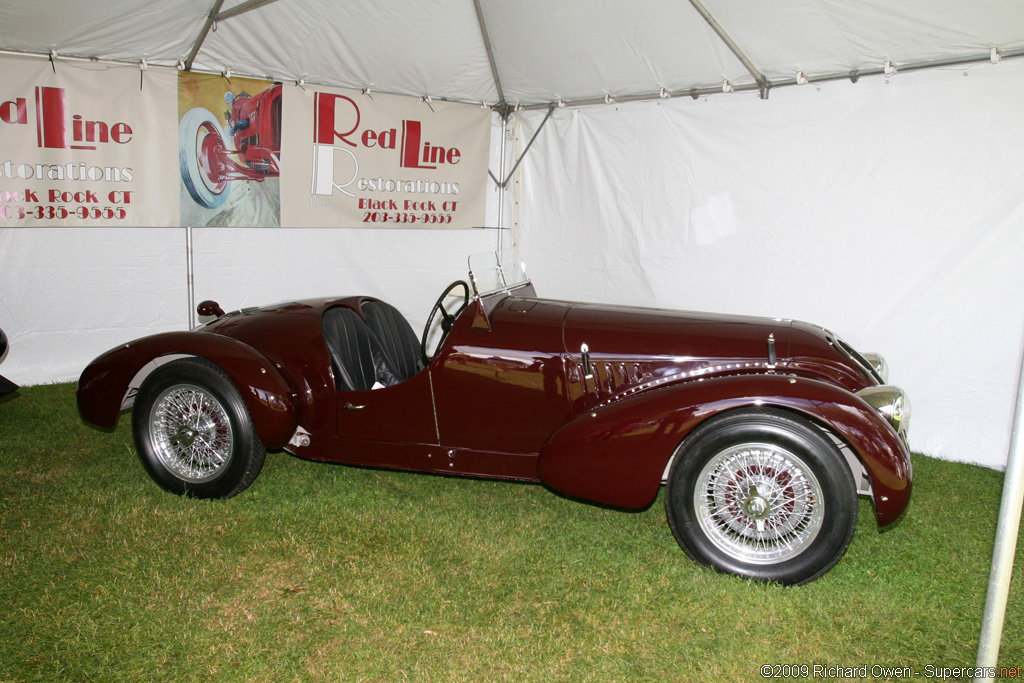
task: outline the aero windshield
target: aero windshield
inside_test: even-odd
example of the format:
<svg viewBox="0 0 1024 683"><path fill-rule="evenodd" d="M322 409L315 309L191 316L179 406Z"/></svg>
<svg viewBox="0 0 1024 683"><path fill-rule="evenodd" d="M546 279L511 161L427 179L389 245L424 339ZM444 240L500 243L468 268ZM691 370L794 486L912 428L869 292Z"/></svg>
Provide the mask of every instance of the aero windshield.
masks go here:
<svg viewBox="0 0 1024 683"><path fill-rule="evenodd" d="M476 296L481 297L496 292L506 292L529 282L524 263L519 254L517 249L513 248L494 252L488 252L469 256L469 276Z"/></svg>

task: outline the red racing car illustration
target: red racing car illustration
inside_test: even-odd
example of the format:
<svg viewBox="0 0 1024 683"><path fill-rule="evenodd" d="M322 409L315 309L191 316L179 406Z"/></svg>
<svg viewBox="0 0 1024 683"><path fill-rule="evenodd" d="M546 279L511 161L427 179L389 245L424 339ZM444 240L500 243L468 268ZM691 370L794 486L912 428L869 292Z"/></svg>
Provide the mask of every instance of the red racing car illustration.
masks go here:
<svg viewBox="0 0 1024 683"><path fill-rule="evenodd" d="M196 107L186 112L179 125L179 163L183 181L193 199L204 208L216 208L222 205L228 197L231 186L229 181L242 180L261 182L268 177L278 177L280 173L281 120L282 87L279 83L254 96L243 91L237 95L229 91L225 93L227 125L222 128L216 116L206 108Z"/></svg>

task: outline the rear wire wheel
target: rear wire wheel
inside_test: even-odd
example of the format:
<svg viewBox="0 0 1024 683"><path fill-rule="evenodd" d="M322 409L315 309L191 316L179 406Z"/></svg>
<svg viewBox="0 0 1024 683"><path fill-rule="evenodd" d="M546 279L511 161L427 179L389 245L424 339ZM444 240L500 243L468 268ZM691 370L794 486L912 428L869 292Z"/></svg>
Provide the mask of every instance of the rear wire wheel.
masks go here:
<svg viewBox="0 0 1024 683"><path fill-rule="evenodd" d="M140 461L156 483L169 492L200 498L227 498L238 494L251 484L262 469L266 452L257 435L245 404L234 384L215 364L203 358L188 358L170 362L154 370L143 383L136 397L132 417L133 436Z"/></svg>
<svg viewBox="0 0 1024 683"><path fill-rule="evenodd" d="M857 497L853 477L841 453L813 424L785 412L769 410L742 410L716 417L698 428L680 445L667 479L666 508L669 524L680 546L696 561L738 576L786 584L803 584L825 573L841 558L853 537L857 514Z"/></svg>

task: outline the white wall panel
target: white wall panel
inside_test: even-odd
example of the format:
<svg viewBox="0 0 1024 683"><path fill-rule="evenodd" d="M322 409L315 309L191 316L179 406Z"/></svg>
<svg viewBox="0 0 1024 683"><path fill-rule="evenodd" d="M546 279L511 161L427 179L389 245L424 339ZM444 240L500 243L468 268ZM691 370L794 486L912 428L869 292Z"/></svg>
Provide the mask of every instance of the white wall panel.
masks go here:
<svg viewBox="0 0 1024 683"><path fill-rule="evenodd" d="M0 367L0 374L21 385L76 379L87 362L112 346L158 331L187 329L185 229L173 228L0 228L0 325L10 340L9 354Z"/></svg>
<svg viewBox="0 0 1024 683"><path fill-rule="evenodd" d="M522 165L519 239L539 294L561 298L788 317L824 324L863 350L880 350L890 361L892 380L909 391L913 404L912 447L934 456L1000 467L1005 463L1024 328L1024 140L1019 131L1024 102L1024 62L971 67L780 89L765 102L750 94L556 110ZM523 114L521 137L527 141L542 120L543 112Z"/></svg>

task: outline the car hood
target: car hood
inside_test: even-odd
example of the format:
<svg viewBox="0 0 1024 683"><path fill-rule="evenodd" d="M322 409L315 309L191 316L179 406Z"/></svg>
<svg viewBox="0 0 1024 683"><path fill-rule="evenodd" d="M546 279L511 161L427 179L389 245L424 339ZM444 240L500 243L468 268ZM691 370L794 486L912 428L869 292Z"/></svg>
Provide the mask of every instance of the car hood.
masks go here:
<svg viewBox="0 0 1024 683"><path fill-rule="evenodd" d="M566 354L579 359L584 344L594 362L641 360L653 361L658 368L651 367L656 376L697 377L770 371L792 373L821 378L855 391L875 383L859 364L837 348L835 337L819 326L786 319L593 304L568 304L563 325L563 340Z"/></svg>
<svg viewBox="0 0 1024 683"><path fill-rule="evenodd" d="M591 354L618 356L622 355L663 356L678 358L753 359L768 361L768 341L771 334L779 358L788 355L791 321L755 317L724 315L594 304L574 304L564 318L563 336L566 352L578 355L583 344L587 344Z"/></svg>

